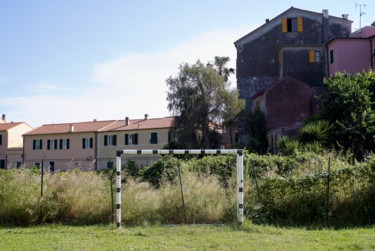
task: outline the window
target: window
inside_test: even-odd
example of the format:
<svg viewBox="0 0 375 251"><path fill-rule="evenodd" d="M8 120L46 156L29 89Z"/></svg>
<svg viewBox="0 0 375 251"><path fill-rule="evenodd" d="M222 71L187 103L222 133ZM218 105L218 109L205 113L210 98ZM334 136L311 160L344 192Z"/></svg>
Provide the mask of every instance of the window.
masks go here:
<svg viewBox="0 0 375 251"><path fill-rule="evenodd" d="M5 159L0 159L0 169L5 169Z"/></svg>
<svg viewBox="0 0 375 251"><path fill-rule="evenodd" d="M83 138L82 141L82 148L84 149L88 149L93 148L93 139L92 137L90 138Z"/></svg>
<svg viewBox="0 0 375 251"><path fill-rule="evenodd" d="M105 135L104 138L104 146L116 146L117 142L117 135Z"/></svg>
<svg viewBox="0 0 375 251"><path fill-rule="evenodd" d="M49 164L49 168L50 172L54 172L55 170L55 162L54 161L50 161Z"/></svg>
<svg viewBox="0 0 375 251"><path fill-rule="evenodd" d="M157 144L158 142L157 136L157 132L152 132L151 134L150 143L153 144Z"/></svg>
<svg viewBox="0 0 375 251"><path fill-rule="evenodd" d="M134 134L125 134L125 145L138 145L138 134L136 133Z"/></svg>
<svg viewBox="0 0 375 251"><path fill-rule="evenodd" d="M282 32L302 32L303 30L303 22L302 17L299 17L295 18L283 18L282 21Z"/></svg>
<svg viewBox="0 0 375 251"><path fill-rule="evenodd" d="M374 63L375 61L375 49L373 49L373 53L372 56ZM1 144L1 137L0 139L0 146ZM1 135L0 134L0 136L1 136Z"/></svg>
<svg viewBox="0 0 375 251"><path fill-rule="evenodd" d="M70 140L68 139L60 139L60 149L62 150L66 150L70 148Z"/></svg>
<svg viewBox="0 0 375 251"><path fill-rule="evenodd" d="M56 150L57 148L57 139L53 139L55 140L47 140L47 150Z"/></svg>
<svg viewBox="0 0 375 251"><path fill-rule="evenodd" d="M2 145L2 135L0 135L0 145Z"/></svg>
<svg viewBox="0 0 375 251"><path fill-rule="evenodd" d="M40 164L41 163L38 162L34 163L34 167L37 167L39 170L40 166Z"/></svg>
<svg viewBox="0 0 375 251"><path fill-rule="evenodd" d="M114 163L110 161L108 162L107 163L107 169L113 169L113 168L114 164L113 166Z"/></svg>
<svg viewBox="0 0 375 251"><path fill-rule="evenodd" d="M42 148L42 141L41 139L39 140L33 140L33 150L41 150Z"/></svg>
<svg viewBox="0 0 375 251"><path fill-rule="evenodd" d="M333 64L334 62L334 51L332 48L330 51L330 64Z"/></svg>
<svg viewBox="0 0 375 251"><path fill-rule="evenodd" d="M22 166L22 162L16 162L16 167L17 169L21 167Z"/></svg>
<svg viewBox="0 0 375 251"><path fill-rule="evenodd" d="M314 50L310 50L309 53L309 62L311 63L315 63L313 62L317 63L320 62L320 51Z"/></svg>

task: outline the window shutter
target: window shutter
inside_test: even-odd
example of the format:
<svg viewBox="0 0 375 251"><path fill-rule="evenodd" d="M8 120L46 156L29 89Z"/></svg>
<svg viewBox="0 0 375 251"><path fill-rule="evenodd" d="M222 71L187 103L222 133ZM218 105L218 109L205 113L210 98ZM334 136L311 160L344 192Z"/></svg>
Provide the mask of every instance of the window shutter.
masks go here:
<svg viewBox="0 0 375 251"><path fill-rule="evenodd" d="M104 138L104 146L107 146L108 144L107 140L108 142L108 135L105 135Z"/></svg>
<svg viewBox="0 0 375 251"><path fill-rule="evenodd" d="M116 146L117 142L116 143L117 139L117 135L113 135L112 138L113 136L112 141L113 146Z"/></svg>
<svg viewBox="0 0 375 251"><path fill-rule="evenodd" d="M60 148L61 149L63 149L63 141L64 140L60 139L60 144L59 142Z"/></svg>
<svg viewBox="0 0 375 251"><path fill-rule="evenodd" d="M332 50L334 49L330 50L330 63L333 64L334 62L334 50Z"/></svg>
<svg viewBox="0 0 375 251"><path fill-rule="evenodd" d="M57 149L57 139L55 139L54 142L54 149Z"/></svg>
<svg viewBox="0 0 375 251"><path fill-rule="evenodd" d="M36 148L36 140L33 140L33 150L37 149Z"/></svg>
<svg viewBox="0 0 375 251"><path fill-rule="evenodd" d="M313 50L309 50L309 62L311 63L315 62L315 51Z"/></svg>
<svg viewBox="0 0 375 251"><path fill-rule="evenodd" d="M302 32L303 30L303 22L302 17L298 17L297 20L297 30L298 32Z"/></svg>
<svg viewBox="0 0 375 251"><path fill-rule="evenodd" d="M86 144L84 143L86 143L86 139L84 138L82 138L82 148L85 149L86 148Z"/></svg>
<svg viewBox="0 0 375 251"><path fill-rule="evenodd" d="M90 138L90 148L93 148L93 138Z"/></svg>
<svg viewBox="0 0 375 251"><path fill-rule="evenodd" d="M287 20L288 19L284 18L282 20L282 31L283 33L287 32Z"/></svg>
<svg viewBox="0 0 375 251"><path fill-rule="evenodd" d="M129 145L129 134L125 134L125 145Z"/></svg>
<svg viewBox="0 0 375 251"><path fill-rule="evenodd" d="M134 135L134 139L133 140L135 145L138 145L138 133L137 133L135 134Z"/></svg>
<svg viewBox="0 0 375 251"><path fill-rule="evenodd" d="M50 150L50 140L47 140L47 150Z"/></svg>
<svg viewBox="0 0 375 251"><path fill-rule="evenodd" d="M70 139L66 139L67 143L66 141L67 147L68 150L70 147Z"/></svg>
<svg viewBox="0 0 375 251"><path fill-rule="evenodd" d="M38 149L42 149L42 140L40 140L40 148Z"/></svg>
<svg viewBox="0 0 375 251"><path fill-rule="evenodd" d="M0 135L0 145L2 145L2 135Z"/></svg>

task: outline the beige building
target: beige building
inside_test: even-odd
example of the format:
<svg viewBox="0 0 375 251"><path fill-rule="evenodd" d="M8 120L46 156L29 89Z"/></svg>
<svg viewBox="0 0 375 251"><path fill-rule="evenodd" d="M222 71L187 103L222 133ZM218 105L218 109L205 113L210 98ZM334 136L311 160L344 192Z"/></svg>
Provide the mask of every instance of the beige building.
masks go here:
<svg viewBox="0 0 375 251"><path fill-rule="evenodd" d="M0 169L4 169L17 168L21 166L23 162L23 140L22 135L32 130L33 128L27 124L23 122L13 123L15 122L6 123L5 116L4 114L0 120Z"/></svg>
<svg viewBox="0 0 375 251"><path fill-rule="evenodd" d="M124 120L117 121L99 132L98 151L98 168L101 169L107 168L115 165L116 154L116 150L125 149L161 149L169 142L168 133L173 121L173 117L156 118L152 119L146 113L144 119L139 119L131 120L127 118ZM161 157L157 155L122 155L122 163L127 163L128 159L136 161L137 165L147 165L158 160Z"/></svg>
<svg viewBox="0 0 375 251"><path fill-rule="evenodd" d="M44 159L44 167L51 171L71 170L77 168L84 170L97 170L106 168L113 165L117 149L157 149L161 148L168 143L168 131L172 124L172 118L149 119L147 114L144 119L130 120L129 119L123 120L97 121L76 123L54 124L50 124L44 125L24 134L24 161L26 166L40 166ZM125 156L134 160L139 164L147 164L158 159L158 156L138 157L140 156Z"/></svg>

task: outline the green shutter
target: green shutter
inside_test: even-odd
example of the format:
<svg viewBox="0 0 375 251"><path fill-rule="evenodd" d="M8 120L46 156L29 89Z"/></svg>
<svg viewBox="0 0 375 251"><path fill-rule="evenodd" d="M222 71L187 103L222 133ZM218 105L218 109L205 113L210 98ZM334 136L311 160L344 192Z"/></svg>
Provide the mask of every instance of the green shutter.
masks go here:
<svg viewBox="0 0 375 251"><path fill-rule="evenodd" d="M151 133L151 138L150 143L153 144L157 144L157 133L155 132L153 133Z"/></svg>
<svg viewBox="0 0 375 251"><path fill-rule="evenodd" d="M86 141L84 137L82 140L82 148L85 149L86 147L86 143L85 145Z"/></svg>
<svg viewBox="0 0 375 251"><path fill-rule="evenodd" d="M133 144L136 145L138 145L138 133L137 133L135 134L134 135L133 140Z"/></svg>
<svg viewBox="0 0 375 251"><path fill-rule="evenodd" d="M54 148L56 151L57 147L57 139L55 139L54 142Z"/></svg>
<svg viewBox="0 0 375 251"><path fill-rule="evenodd" d="M33 140L33 150L37 149L36 148L36 140Z"/></svg>
<svg viewBox="0 0 375 251"><path fill-rule="evenodd" d="M42 149L42 140L40 140L40 148L38 149Z"/></svg>
<svg viewBox="0 0 375 251"><path fill-rule="evenodd" d="M60 139L60 144L59 142L60 148L61 149L63 149L63 141L64 140Z"/></svg>
<svg viewBox="0 0 375 251"><path fill-rule="evenodd" d="M70 140L68 139L66 139L67 143L67 149L71 148L70 147Z"/></svg>
<svg viewBox="0 0 375 251"><path fill-rule="evenodd" d="M0 145L2 145L2 135L0 135Z"/></svg>
<svg viewBox="0 0 375 251"><path fill-rule="evenodd" d="M129 134L125 134L125 145L129 145Z"/></svg>
<svg viewBox="0 0 375 251"><path fill-rule="evenodd" d="M93 138L90 138L90 148L93 148Z"/></svg>
<svg viewBox="0 0 375 251"><path fill-rule="evenodd" d="M113 135L112 138L112 145L115 146L117 145L117 135Z"/></svg>
<svg viewBox="0 0 375 251"><path fill-rule="evenodd" d="M108 135L104 135L104 146L107 146L108 145L107 140L108 142Z"/></svg>
<svg viewBox="0 0 375 251"><path fill-rule="evenodd" d="M50 150L50 140L47 140L47 150Z"/></svg>

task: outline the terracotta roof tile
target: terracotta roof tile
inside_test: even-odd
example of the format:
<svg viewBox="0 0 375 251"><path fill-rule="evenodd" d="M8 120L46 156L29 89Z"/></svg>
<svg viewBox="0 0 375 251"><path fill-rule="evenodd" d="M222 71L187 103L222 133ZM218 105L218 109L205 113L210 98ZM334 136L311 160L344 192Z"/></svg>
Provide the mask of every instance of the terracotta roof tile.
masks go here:
<svg viewBox="0 0 375 251"><path fill-rule="evenodd" d="M136 130L153 129L167 128L172 127L173 117L166 117L164 118L151 118L146 120L144 119L129 120L129 124L127 127L125 124L125 120L96 121L88 122L71 123L57 124L47 124L39 127L25 134L25 136L32 135L60 134L70 133L70 125L73 125L74 127L73 133L92 132L120 131Z"/></svg>
<svg viewBox="0 0 375 251"><path fill-rule="evenodd" d="M99 121L83 122L75 123L53 124L47 124L39 127L23 135L26 135L24 136L31 135L36 135L55 134L59 134L70 133L70 125L71 125L75 126L74 127L73 133L92 132L96 132L105 127L117 121L113 120L109 120L111 121Z"/></svg>
<svg viewBox="0 0 375 251"><path fill-rule="evenodd" d="M19 122L15 123L1 123L0 126L0 131L6 131L14 127L23 123L24 122Z"/></svg>
<svg viewBox="0 0 375 251"><path fill-rule="evenodd" d="M141 119L129 120L129 125L125 126L125 120L119 120L105 128L99 131L124 131L137 130L154 129L169 128L171 127L173 123L174 117L165 117L163 118L150 118L146 120L145 119Z"/></svg>

